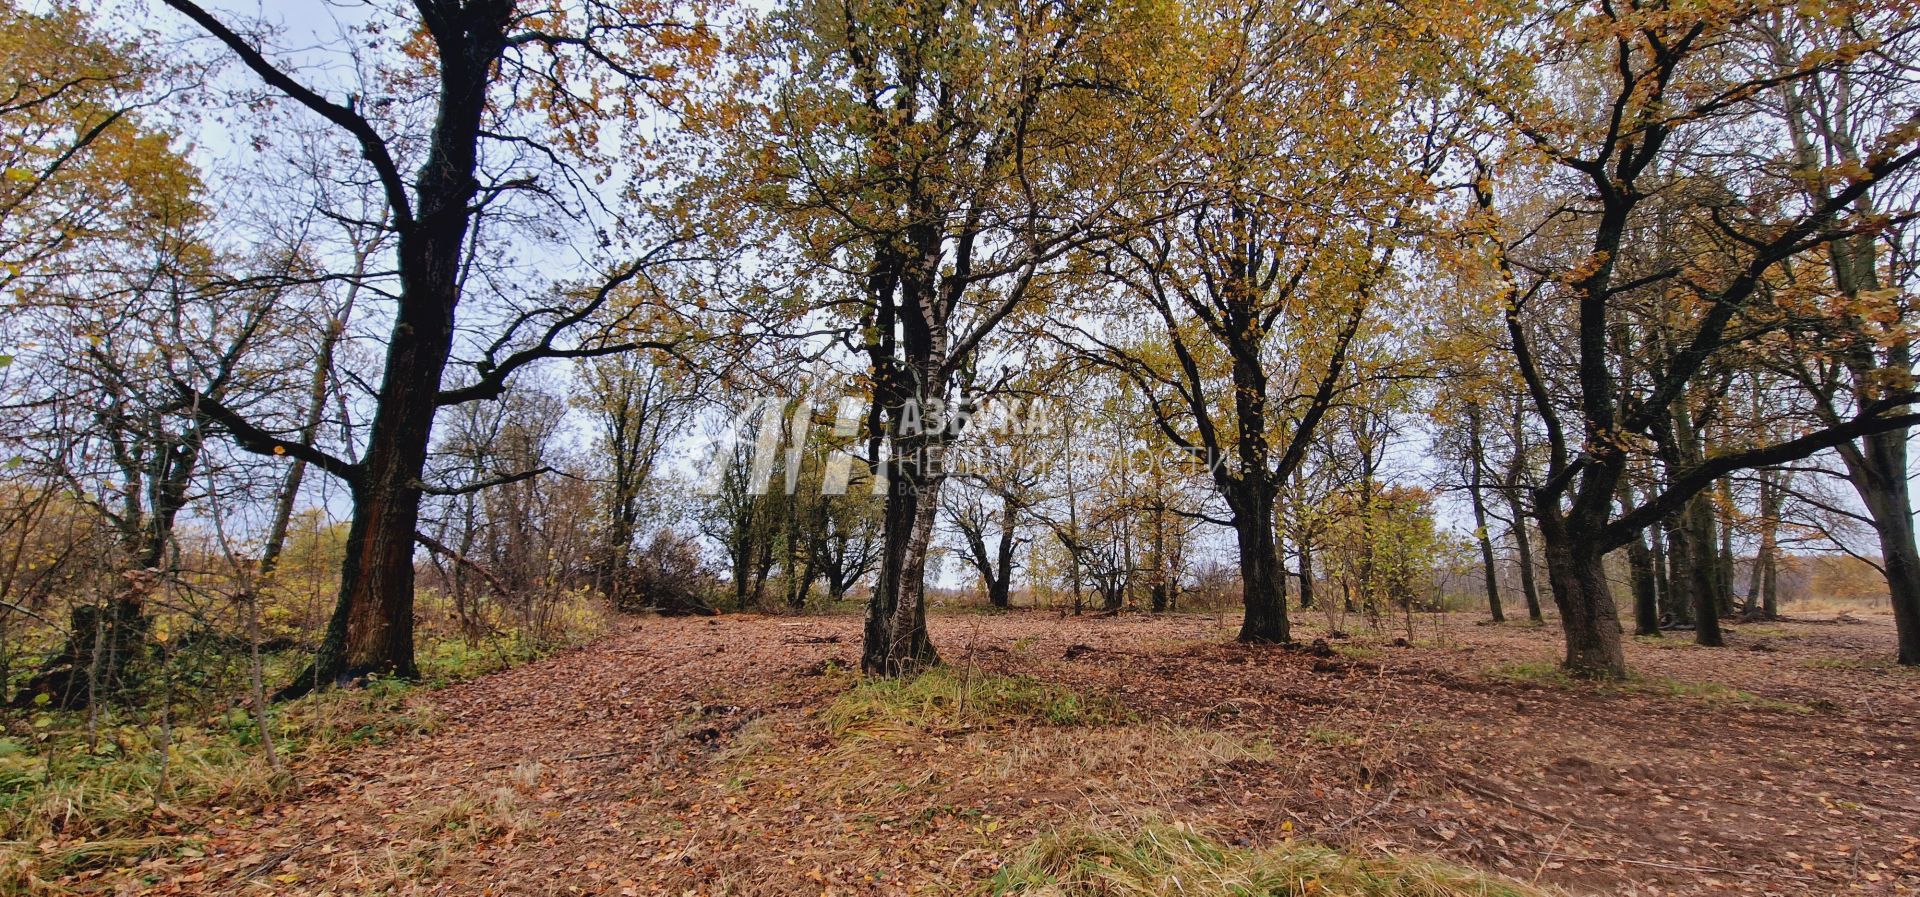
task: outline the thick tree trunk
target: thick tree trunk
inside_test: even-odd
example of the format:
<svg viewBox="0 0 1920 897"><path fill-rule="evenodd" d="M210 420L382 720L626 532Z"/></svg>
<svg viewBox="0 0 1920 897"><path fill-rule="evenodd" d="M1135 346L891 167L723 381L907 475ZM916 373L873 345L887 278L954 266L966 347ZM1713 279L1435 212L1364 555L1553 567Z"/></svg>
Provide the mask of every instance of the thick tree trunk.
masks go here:
<svg viewBox="0 0 1920 897"><path fill-rule="evenodd" d="M1564 667L1572 674L1590 678L1621 679L1627 674L1616 606L1609 587L1597 533L1572 525L1567 520L1551 518L1542 520L1541 530L1551 586L1560 615L1566 644Z"/></svg>
<svg viewBox="0 0 1920 897"><path fill-rule="evenodd" d="M409 334L405 325L396 326L389 357L387 382L382 388L364 463L364 481L355 488L338 602L307 683L296 682L289 690L342 685L372 675L418 678L413 650L414 548L421 496L419 485L425 468L437 390L449 347L450 326L416 325Z"/></svg>
<svg viewBox="0 0 1920 897"><path fill-rule="evenodd" d="M1238 636L1240 641L1254 643L1286 643L1292 641L1286 606L1284 571L1279 561L1274 533L1273 498L1269 489L1256 482L1241 485L1236 506L1236 529L1242 573L1244 611L1243 624Z"/></svg>
<svg viewBox="0 0 1920 897"><path fill-rule="evenodd" d="M1010 608L1010 585L1006 576L998 576L989 584L988 595L989 605L994 608L1004 610Z"/></svg>
<svg viewBox="0 0 1920 897"><path fill-rule="evenodd" d="M993 578L989 585L989 602L992 607L1003 610L1010 608L1010 589L1016 544L1016 518L1017 508L1015 502L1009 499L1003 499L999 538L996 548L996 566Z"/></svg>
<svg viewBox="0 0 1920 897"><path fill-rule="evenodd" d="M1689 563L1685 571L1692 600L1696 644L1708 647L1724 647L1724 638L1720 625L1720 598L1717 553L1713 532L1713 510L1710 502L1704 494L1690 499L1685 512L1690 525L1682 528L1689 531L1686 540Z"/></svg>
<svg viewBox="0 0 1920 897"><path fill-rule="evenodd" d="M353 506L336 608L311 668L281 692L281 697L294 697L316 687L340 686L370 676L419 677L414 655L414 554L424 476L442 377L451 349L460 241L466 232L463 224L437 236L418 229L402 235L401 251L405 297L393 327L359 478L352 488Z"/></svg>
<svg viewBox="0 0 1920 897"><path fill-rule="evenodd" d="M925 456L939 453L936 441L897 440L888 478L888 493L884 511L883 544L879 572L869 604L863 640L862 668L867 674L889 676L907 675L940 662L926 629L924 591L925 561L938 501L938 458Z"/></svg>

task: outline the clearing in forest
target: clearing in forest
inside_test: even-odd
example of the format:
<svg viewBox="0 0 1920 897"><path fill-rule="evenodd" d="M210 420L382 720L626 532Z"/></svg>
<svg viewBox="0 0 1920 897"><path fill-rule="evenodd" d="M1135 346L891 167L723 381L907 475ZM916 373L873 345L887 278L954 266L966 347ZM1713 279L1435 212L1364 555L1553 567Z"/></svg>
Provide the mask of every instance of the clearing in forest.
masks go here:
<svg viewBox="0 0 1920 897"><path fill-rule="evenodd" d="M1920 749L1912 725L1920 696L1913 670L1864 666L1856 658L1889 642L1885 619L1783 622L1736 631L1733 651L1638 640L1629 648L1640 678L1613 688L1567 682L1552 670L1553 640L1525 626L1488 627L1460 618L1420 621L1411 647L1357 635L1321 649L1248 648L1231 642L1233 621L1204 615L1073 618L1023 613L935 617L932 628L948 665L908 682L869 682L851 672L860 629L856 617L657 619L548 660L419 696L443 722L430 733L355 752L329 768L303 770L304 794L262 814L214 814L193 850L72 883L170 893L732 894L1115 893L1265 893L1474 894L1904 894L1920 889Z"/></svg>

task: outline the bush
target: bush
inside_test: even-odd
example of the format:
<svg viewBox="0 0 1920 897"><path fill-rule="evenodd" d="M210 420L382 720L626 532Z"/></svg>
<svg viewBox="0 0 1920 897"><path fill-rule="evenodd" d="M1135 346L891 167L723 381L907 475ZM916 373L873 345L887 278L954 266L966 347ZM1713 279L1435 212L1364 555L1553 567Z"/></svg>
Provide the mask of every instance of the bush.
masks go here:
<svg viewBox="0 0 1920 897"><path fill-rule="evenodd" d="M716 589L716 580L706 568L697 545L669 530L663 530L653 537L633 561L631 599L639 607L622 607L622 611L647 607L668 615L712 615L717 613L707 599Z"/></svg>

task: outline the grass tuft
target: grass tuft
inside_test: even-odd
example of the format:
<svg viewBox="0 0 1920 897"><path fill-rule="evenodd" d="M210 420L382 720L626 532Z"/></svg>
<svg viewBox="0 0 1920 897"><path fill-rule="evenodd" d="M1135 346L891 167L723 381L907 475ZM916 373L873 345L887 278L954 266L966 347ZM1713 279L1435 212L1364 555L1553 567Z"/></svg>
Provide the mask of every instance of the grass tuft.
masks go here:
<svg viewBox="0 0 1920 897"><path fill-rule="evenodd" d="M822 712L821 719L835 736L908 728L934 731L1016 725L1081 726L1121 722L1128 718L1123 706L1111 697L1083 695L1067 687L1026 676L1002 676L942 666L908 677L896 679L867 679L856 684Z"/></svg>
<svg viewBox="0 0 1920 897"><path fill-rule="evenodd" d="M1359 856L1292 839L1260 849L1227 847L1185 826L1148 824L1128 834L1083 827L1043 835L993 877L988 889L990 894L1042 897L1174 897L1178 895L1230 895L1241 897L1542 897L1548 892L1422 857L1386 855Z"/></svg>
<svg viewBox="0 0 1920 897"><path fill-rule="evenodd" d="M1506 682L1561 687L1574 687L1580 682L1557 663L1549 661L1503 663L1486 671L1489 677Z"/></svg>

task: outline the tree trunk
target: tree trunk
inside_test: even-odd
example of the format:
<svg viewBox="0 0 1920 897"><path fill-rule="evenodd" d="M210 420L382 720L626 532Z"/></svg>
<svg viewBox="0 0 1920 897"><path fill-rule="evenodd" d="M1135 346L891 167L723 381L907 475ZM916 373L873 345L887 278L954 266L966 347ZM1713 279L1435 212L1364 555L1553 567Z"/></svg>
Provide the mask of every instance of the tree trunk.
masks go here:
<svg viewBox="0 0 1920 897"><path fill-rule="evenodd" d="M1532 543L1521 501L1517 496L1509 493L1509 503L1512 519L1512 533L1516 546L1522 591L1530 621L1543 622L1543 612L1538 589Z"/></svg>
<svg viewBox="0 0 1920 897"><path fill-rule="evenodd" d="M1780 486L1774 484L1774 474L1762 471L1759 485L1760 537L1749 576L1748 592L1743 610L1746 615L1758 614L1769 620L1778 615L1773 592L1773 581L1777 567L1774 557L1777 552L1777 545Z"/></svg>
<svg viewBox="0 0 1920 897"><path fill-rule="evenodd" d="M1240 641L1254 643L1286 643L1291 641L1290 625L1287 615L1284 571L1279 561L1274 535L1273 500L1271 489L1256 481L1240 485L1235 519L1242 574L1244 610L1243 624L1238 636Z"/></svg>
<svg viewBox="0 0 1920 897"><path fill-rule="evenodd" d="M352 272L340 310L329 319L316 356L307 394L308 405L299 436L302 444L313 445L318 438L332 379L332 369L338 346L357 303L368 261L379 243L378 239L356 244ZM283 551L294 507L305 476L307 464L303 459L295 459L289 468L276 501L268 535L259 563L259 573L263 578L273 572Z"/></svg>
<svg viewBox="0 0 1920 897"><path fill-rule="evenodd" d="M1560 614L1566 645L1564 667L1575 676L1620 680L1627 675L1618 616L1605 571L1598 535L1555 515L1542 515L1541 529L1552 591Z"/></svg>
<svg viewBox="0 0 1920 897"><path fill-rule="evenodd" d="M1898 662L1904 665L1920 665L1920 551L1916 551L1912 504L1907 475L1907 430L1901 429L1864 438L1857 449L1843 451L1852 479L1871 517L1879 540L1896 628Z"/></svg>
<svg viewBox="0 0 1920 897"><path fill-rule="evenodd" d="M1656 570L1663 621L1680 624L1691 624L1693 616L1691 590L1687 573L1689 552L1686 534L1680 522L1680 513L1675 513L1664 519L1653 535L1653 551L1657 563Z"/></svg>
<svg viewBox="0 0 1920 897"><path fill-rule="evenodd" d="M1476 535L1482 559L1486 592L1492 619L1496 624L1506 622L1500 599L1498 581L1498 570L1487 524L1487 517L1480 489L1476 482L1469 490L1476 528Z"/></svg>
<svg viewBox="0 0 1920 897"><path fill-rule="evenodd" d="M937 441L895 439L895 456L889 461L888 490L884 512L883 545L879 571L868 609L863 642L862 669L870 675L904 676L940 662L925 625L924 569L938 497L937 457L925 457L939 452Z"/></svg>
<svg viewBox="0 0 1920 897"><path fill-rule="evenodd" d="M1635 635L1660 637L1658 595L1652 552L1647 545L1645 534L1638 534L1628 543L1627 550L1635 601Z"/></svg>
<svg viewBox="0 0 1920 897"><path fill-rule="evenodd" d="M1299 606L1304 609L1314 608L1314 578L1311 539L1303 535L1299 540L1298 553L1300 588L1300 599Z"/></svg>
<svg viewBox="0 0 1920 897"><path fill-rule="evenodd" d="M1778 550L1769 553L1764 568L1764 580L1762 598L1762 606L1764 614L1770 619L1778 616Z"/></svg>
<svg viewBox="0 0 1920 897"><path fill-rule="evenodd" d="M418 678L413 652L414 548L421 493L418 485L425 468L434 407L433 392L426 384L439 384L447 350L444 327L439 340L426 340L423 327L408 335L396 326L387 377L375 417L365 463L365 482L355 489L338 602L316 657L308 686L338 686L372 675ZM437 346L406 345L437 341Z"/></svg>
<svg viewBox="0 0 1920 897"><path fill-rule="evenodd" d="M1646 533L1636 533L1626 545L1634 596L1635 630L1637 636L1660 636L1658 597L1652 550L1647 548ZM1636 503L1633 488L1624 482L1621 487L1622 506L1631 507Z"/></svg>
<svg viewBox="0 0 1920 897"><path fill-rule="evenodd" d="M1687 541L1689 563L1686 572L1689 590L1692 594L1696 644L1708 647L1720 647L1725 644L1720 625L1720 595L1717 558L1718 550L1713 537L1713 509L1709 499L1702 493L1689 501L1685 512L1691 525L1682 528L1689 530Z"/></svg>
<svg viewBox="0 0 1920 897"><path fill-rule="evenodd" d="M1481 420L1478 405L1468 404L1469 450L1470 456L1467 460L1470 468L1467 486L1476 528L1475 535L1479 545L1482 558L1485 586L1491 617L1495 623L1505 623L1505 616L1500 601L1497 566L1489 532L1483 490L1484 450L1481 435Z"/></svg>
<svg viewBox="0 0 1920 897"><path fill-rule="evenodd" d="M989 589L989 602L992 607L1004 610L1010 608L1010 589L1016 543L1017 505L1011 497L1003 497L999 539L997 545L997 564L994 577Z"/></svg>
<svg viewBox="0 0 1920 897"><path fill-rule="evenodd" d="M1723 478L1719 483L1718 500L1713 504L1716 512L1713 516L1718 530L1719 544L1715 572L1717 577L1716 592L1721 614L1731 614L1734 610L1734 587L1733 570L1734 566L1732 505L1732 492L1729 480Z"/></svg>

